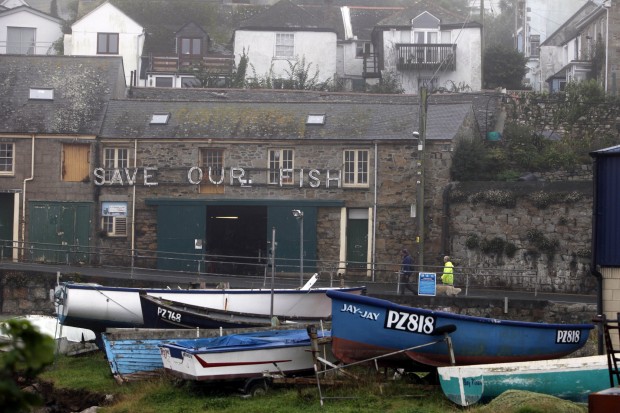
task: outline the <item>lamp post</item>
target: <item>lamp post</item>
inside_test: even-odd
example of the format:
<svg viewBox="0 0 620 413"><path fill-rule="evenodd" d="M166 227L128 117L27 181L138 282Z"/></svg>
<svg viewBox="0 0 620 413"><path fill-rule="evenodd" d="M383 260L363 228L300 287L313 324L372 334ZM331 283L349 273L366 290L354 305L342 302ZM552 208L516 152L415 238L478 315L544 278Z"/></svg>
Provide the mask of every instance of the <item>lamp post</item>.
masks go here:
<svg viewBox="0 0 620 413"><path fill-rule="evenodd" d="M303 211L296 209L291 211L293 216L296 218L300 225L300 287L304 286L303 285L303 253L304 249L303 248L303 215L304 217Z"/></svg>

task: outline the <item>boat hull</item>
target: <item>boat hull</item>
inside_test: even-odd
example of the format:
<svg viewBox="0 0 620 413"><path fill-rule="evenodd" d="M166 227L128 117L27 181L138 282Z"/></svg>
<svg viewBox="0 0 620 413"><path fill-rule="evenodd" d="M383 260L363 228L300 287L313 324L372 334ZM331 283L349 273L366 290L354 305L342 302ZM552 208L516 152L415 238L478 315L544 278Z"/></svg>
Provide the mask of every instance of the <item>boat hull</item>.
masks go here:
<svg viewBox="0 0 620 413"><path fill-rule="evenodd" d="M163 300L146 294L140 294L141 307L144 321L143 327L149 328L236 328L270 326L274 324L304 323L311 324L316 324L329 319L311 319L281 315L274 315L274 320L268 315L239 313L230 311L225 311L179 303L167 300Z"/></svg>
<svg viewBox="0 0 620 413"><path fill-rule="evenodd" d="M273 330L273 327L230 329L223 330L217 329L147 329L139 328L123 329L109 329L101 335L104 349L112 374L118 382L126 382L149 378L161 374L164 368L160 352L159 345L185 339L218 337L224 334L235 334L256 332L262 330ZM277 327L282 330L289 327Z"/></svg>
<svg viewBox="0 0 620 413"><path fill-rule="evenodd" d="M266 344L242 344L218 345L212 346L210 342L202 339L179 341L160 346L161 356L164 367L167 371L176 376L187 380L204 381L222 381L248 379L254 377L261 377L267 373L274 374L301 375L311 373L314 368L314 361L311 350L311 344L306 330L278 331L243 335L233 335L228 337L243 336L251 339L265 337L273 338L273 342ZM324 347L321 352L327 351Z"/></svg>
<svg viewBox="0 0 620 413"><path fill-rule="evenodd" d="M62 325L87 328L99 333L109 328L144 327L144 322L139 295L143 293L163 299L196 306L212 308L217 310L270 316L272 291L268 289L195 289L181 290L110 287L93 284L65 283L57 289L57 314ZM331 303L325 291L340 290L362 295L364 287L338 289L322 288L308 290L290 289L277 289L273 291L273 313L305 318L329 318L331 314Z"/></svg>
<svg viewBox="0 0 620 413"><path fill-rule="evenodd" d="M447 398L461 406L467 406L480 402L487 402L508 390L522 390L551 395L576 402L587 403L589 394L605 389L609 387L609 376L606 355L589 357L571 358L526 362L489 364L483 365L438 367L439 380L443 391Z"/></svg>
<svg viewBox="0 0 620 413"><path fill-rule="evenodd" d="M502 320L468 316L404 306L380 299L337 292L326 293L332 300L332 349L335 356L345 362L365 360L370 354L375 357L400 350L416 362L430 366L443 366L451 364L447 342L443 339L442 330L457 328L450 335L452 341L456 365L462 365L554 359L567 355L582 347L587 341L592 324L550 324ZM391 360L400 355L385 358Z"/></svg>

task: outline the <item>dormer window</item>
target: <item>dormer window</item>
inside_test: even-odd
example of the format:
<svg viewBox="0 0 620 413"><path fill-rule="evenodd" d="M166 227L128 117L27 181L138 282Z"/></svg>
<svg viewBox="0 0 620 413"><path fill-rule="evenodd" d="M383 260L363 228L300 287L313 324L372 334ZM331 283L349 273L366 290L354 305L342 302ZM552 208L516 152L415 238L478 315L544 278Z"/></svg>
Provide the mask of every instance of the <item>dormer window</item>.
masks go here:
<svg viewBox="0 0 620 413"><path fill-rule="evenodd" d="M412 38L411 42L415 44L434 44L439 43L440 35L439 37L440 29L440 20L428 12L424 12L411 20L412 30Z"/></svg>

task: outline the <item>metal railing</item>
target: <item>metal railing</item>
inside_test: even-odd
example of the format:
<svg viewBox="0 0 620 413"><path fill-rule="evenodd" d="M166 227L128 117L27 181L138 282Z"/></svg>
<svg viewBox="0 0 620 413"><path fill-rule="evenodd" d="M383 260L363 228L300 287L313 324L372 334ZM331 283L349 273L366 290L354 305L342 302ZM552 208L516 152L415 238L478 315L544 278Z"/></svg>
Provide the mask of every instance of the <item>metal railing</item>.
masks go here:
<svg viewBox="0 0 620 413"><path fill-rule="evenodd" d="M131 276L138 271L155 271L191 275L203 281L236 277L247 284L266 286L268 278L274 273L280 281L298 287L301 264L298 258L276 258L272 260L263 254L252 256L211 254L205 253L195 254L137 249L133 251L110 247L92 247L80 245L64 245L0 240L0 262L7 262L85 266L100 268L119 268ZM536 269L515 269L472 267L462 267L457 265L454 269L454 286L461 289L460 296L478 295L482 291L486 296L493 295L501 296L505 293L525 293L536 296L542 293L581 293L577 291L559 291L549 277L542 277ZM317 285L335 287L354 284L370 286L376 293L398 294L405 288L399 272L400 262L383 262L372 265L365 262L350 262L305 259L302 266L305 270L303 279L307 281L314 273L319 273L320 281ZM417 292L419 273L434 273L439 285L444 266L413 266L410 284ZM580 284L581 278L575 276L573 280L567 280L566 284ZM17 260L12 259L14 255L18 256Z"/></svg>
<svg viewBox="0 0 620 413"><path fill-rule="evenodd" d="M456 71L456 44L396 44L396 56L397 60L396 65L398 70L404 71L421 70L436 70L440 68L443 70Z"/></svg>

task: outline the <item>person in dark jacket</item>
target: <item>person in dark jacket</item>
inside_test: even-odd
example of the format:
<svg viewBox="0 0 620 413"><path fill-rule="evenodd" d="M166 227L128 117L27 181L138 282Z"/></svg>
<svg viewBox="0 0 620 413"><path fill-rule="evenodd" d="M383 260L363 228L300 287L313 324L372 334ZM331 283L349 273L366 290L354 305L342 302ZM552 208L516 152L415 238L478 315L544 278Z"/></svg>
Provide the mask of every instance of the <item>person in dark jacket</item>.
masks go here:
<svg viewBox="0 0 620 413"><path fill-rule="evenodd" d="M410 278L413 273L413 259L409 253L407 249L402 249L401 252L402 257L402 261L400 271L400 281L402 288L399 293L404 295L406 288L414 294L416 294L416 290L412 287Z"/></svg>

